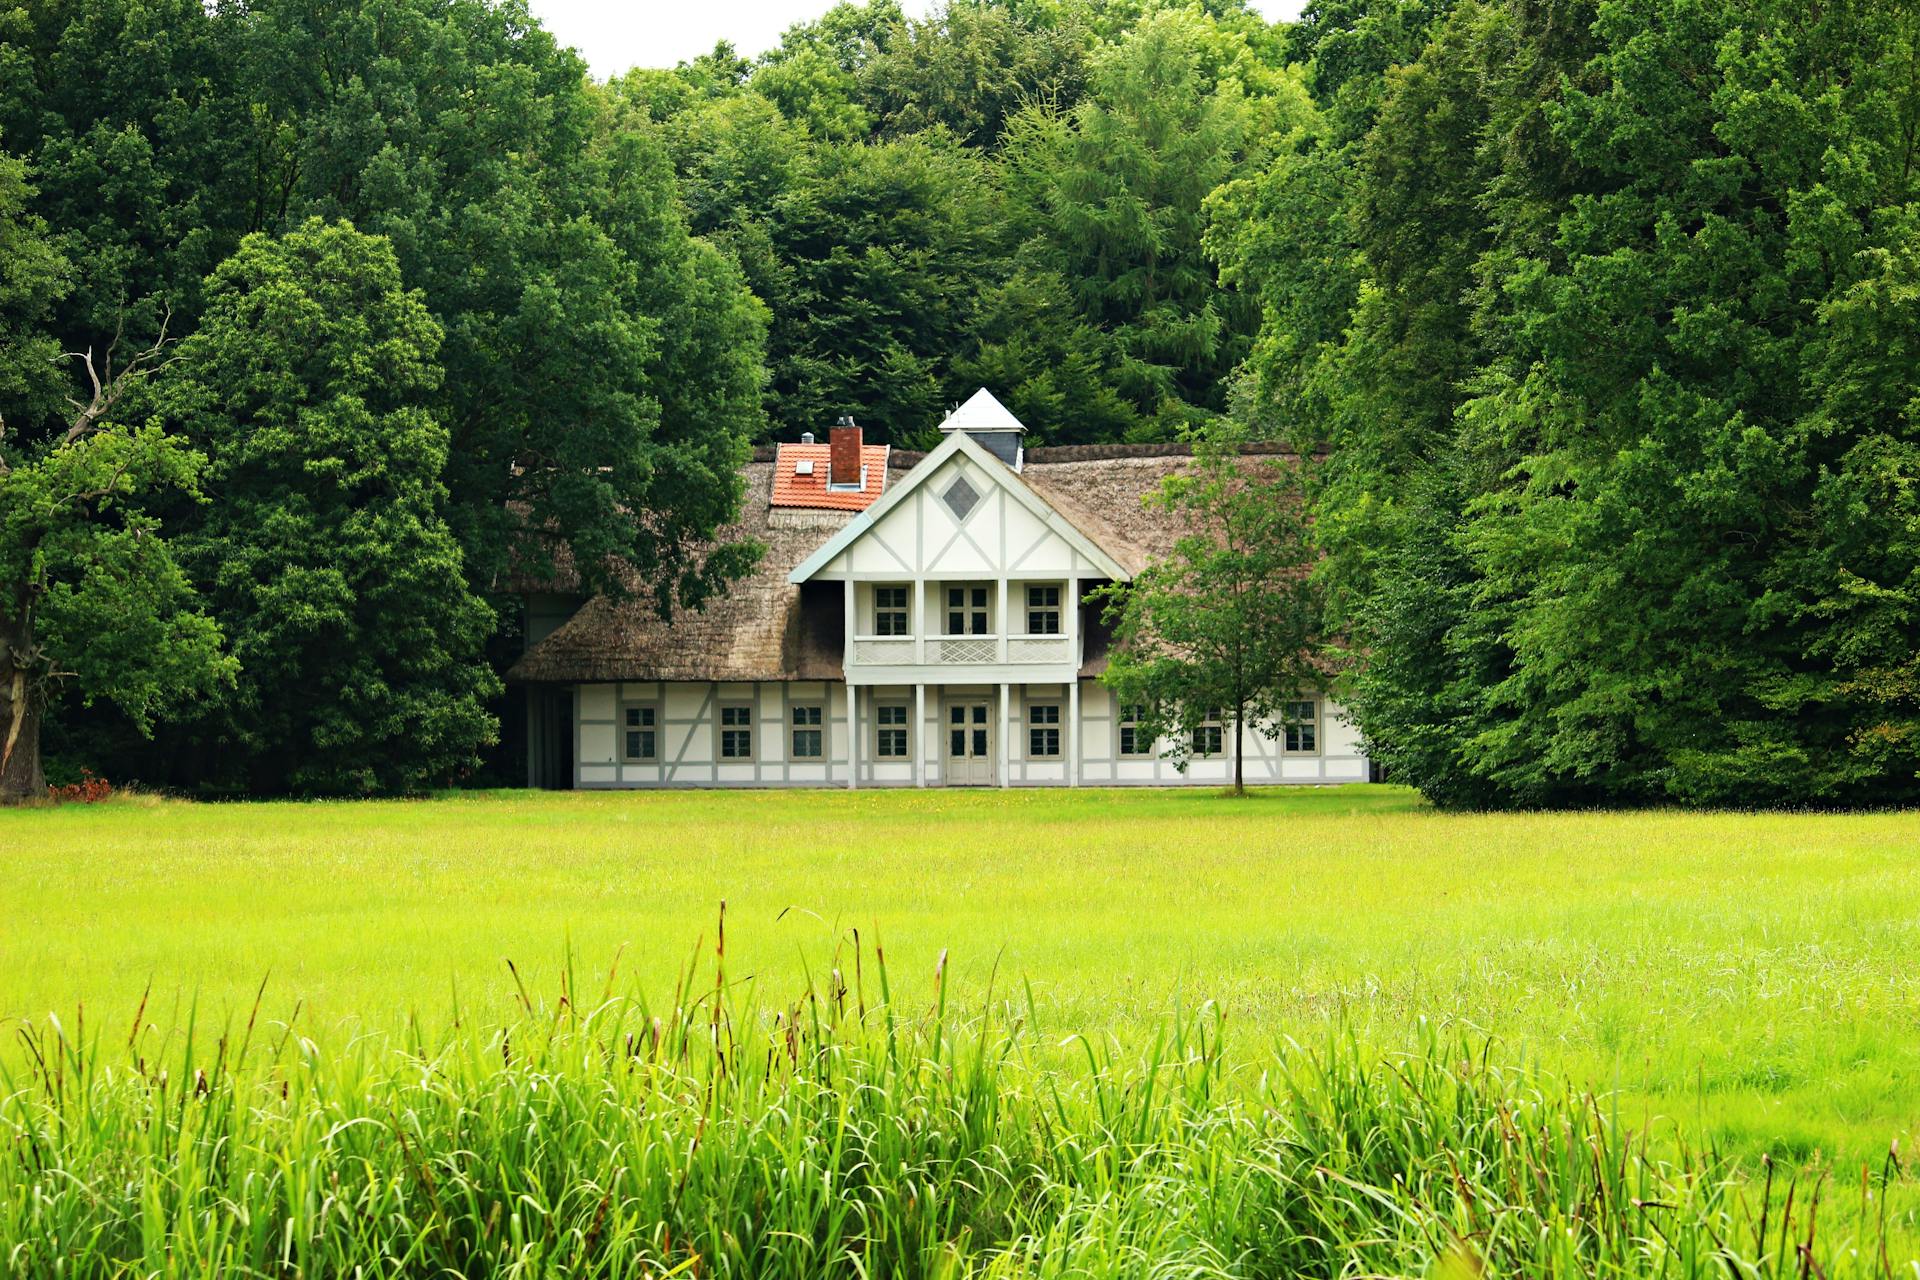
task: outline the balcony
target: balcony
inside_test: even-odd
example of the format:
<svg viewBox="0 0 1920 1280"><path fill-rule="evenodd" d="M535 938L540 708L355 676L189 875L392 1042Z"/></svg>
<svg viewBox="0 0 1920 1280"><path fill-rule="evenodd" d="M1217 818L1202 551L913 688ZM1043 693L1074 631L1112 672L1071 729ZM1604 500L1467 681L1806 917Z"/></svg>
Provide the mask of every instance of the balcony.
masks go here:
<svg viewBox="0 0 1920 1280"><path fill-rule="evenodd" d="M1060 665L1072 664L1074 657L1074 639L1065 635L968 635L925 637L924 665L932 667L954 667ZM914 636L856 636L852 643L849 665L871 667L898 667L920 665Z"/></svg>

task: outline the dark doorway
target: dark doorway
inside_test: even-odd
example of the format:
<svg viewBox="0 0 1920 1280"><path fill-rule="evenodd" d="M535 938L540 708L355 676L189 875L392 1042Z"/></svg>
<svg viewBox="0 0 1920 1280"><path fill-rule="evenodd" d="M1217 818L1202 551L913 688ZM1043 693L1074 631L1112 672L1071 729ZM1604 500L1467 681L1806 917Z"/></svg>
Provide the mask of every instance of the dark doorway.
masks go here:
<svg viewBox="0 0 1920 1280"><path fill-rule="evenodd" d="M526 688L527 738L527 786L542 789L571 789L574 785L573 752L573 688L531 685Z"/></svg>

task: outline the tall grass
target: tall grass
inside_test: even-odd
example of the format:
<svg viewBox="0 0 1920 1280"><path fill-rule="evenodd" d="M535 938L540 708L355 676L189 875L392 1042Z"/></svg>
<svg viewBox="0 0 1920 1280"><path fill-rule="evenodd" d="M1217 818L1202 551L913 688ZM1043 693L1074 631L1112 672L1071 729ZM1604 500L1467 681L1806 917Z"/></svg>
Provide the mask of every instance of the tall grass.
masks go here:
<svg viewBox="0 0 1920 1280"><path fill-rule="evenodd" d="M925 1008L896 1005L883 952L853 935L825 974L789 1002L770 1006L727 974L723 926L718 945L696 952L663 1002L620 988L616 967L582 989L569 962L550 1000L525 990L512 1025L361 1039L331 1052L259 1012L212 1035L191 1025L167 1043L135 1013L130 1030L50 1020L26 1028L0 1097L0 1238L8 1270L28 1276L1416 1276L1920 1276L1901 1251L1911 1229L1884 1212L1892 1162L1844 1190L1815 1174L1753 1178L1668 1134L1626 1126L1599 1097L1500 1063L1493 1044L1429 1030L1417 1052L1378 1056L1346 1038L1227 1054L1223 1021L1210 1008L1171 1018L1145 1046L1124 1050L1040 1028L1031 995L992 995L966 1018L947 1006L944 972Z"/></svg>

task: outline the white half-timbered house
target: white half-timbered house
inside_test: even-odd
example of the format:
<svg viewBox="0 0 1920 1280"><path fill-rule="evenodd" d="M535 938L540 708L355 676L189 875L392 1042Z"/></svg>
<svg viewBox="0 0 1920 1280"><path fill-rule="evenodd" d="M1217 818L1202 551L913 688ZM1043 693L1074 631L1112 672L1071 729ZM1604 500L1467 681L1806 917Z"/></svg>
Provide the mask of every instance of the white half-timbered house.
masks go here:
<svg viewBox="0 0 1920 1280"><path fill-rule="evenodd" d="M1025 428L984 388L941 424L942 444L922 456L864 443L853 425L834 427L827 445L804 440L759 451L746 469L746 508L730 535L757 538L768 550L755 572L702 610L662 622L646 601L581 600L556 589L528 594L528 650L508 674L525 691L529 785L586 787L854 787L1219 784L1232 778L1233 726L1211 723L1197 729L1184 775L1145 737L1100 682L1109 637L1086 593L1100 584L1128 579L1179 536L1168 515L1141 502L1168 475L1192 462L1181 445L1024 448ZM1319 690L1301 690L1275 736L1250 730L1244 737L1249 783L1362 781L1369 775L1355 730Z"/></svg>

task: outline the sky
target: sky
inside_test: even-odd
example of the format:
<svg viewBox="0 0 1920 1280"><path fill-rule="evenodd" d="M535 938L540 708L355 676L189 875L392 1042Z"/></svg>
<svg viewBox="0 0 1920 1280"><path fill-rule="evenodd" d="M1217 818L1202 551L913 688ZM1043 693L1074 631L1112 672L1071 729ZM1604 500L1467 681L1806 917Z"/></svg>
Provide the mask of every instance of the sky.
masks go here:
<svg viewBox="0 0 1920 1280"><path fill-rule="evenodd" d="M596 78L605 78L634 66L669 67L711 49L719 39L729 39L743 55L753 56L776 44L781 33L793 23L817 17L832 5L833 0L530 0L533 12L561 42L581 50ZM1255 0L1254 6L1273 21L1295 18L1304 0ZM908 12L921 15L931 6L932 0L903 0Z"/></svg>

